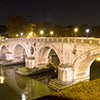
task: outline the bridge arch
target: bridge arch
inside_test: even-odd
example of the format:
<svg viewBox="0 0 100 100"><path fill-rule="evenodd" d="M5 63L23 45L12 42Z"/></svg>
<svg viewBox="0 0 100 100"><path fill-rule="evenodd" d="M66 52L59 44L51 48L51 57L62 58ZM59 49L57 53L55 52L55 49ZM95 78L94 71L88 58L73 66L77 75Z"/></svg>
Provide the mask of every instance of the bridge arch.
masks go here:
<svg viewBox="0 0 100 100"><path fill-rule="evenodd" d="M96 58L90 67L90 80L94 80L95 79L100 78L100 56Z"/></svg>
<svg viewBox="0 0 100 100"><path fill-rule="evenodd" d="M24 57L24 60L27 55L27 52L24 46L20 44L17 44L14 49L14 58L18 58L19 60L19 58L23 59Z"/></svg>
<svg viewBox="0 0 100 100"><path fill-rule="evenodd" d="M6 56L4 55L9 52L6 46L7 45L2 45L1 48L0 57L3 59L5 59Z"/></svg>
<svg viewBox="0 0 100 100"><path fill-rule="evenodd" d="M43 46L39 48L37 53L37 60L38 60L38 62L40 62L42 64L42 63L46 63L47 65L48 63L53 63L54 65L57 65L58 67L59 63L60 63L60 57L57 50L54 48L50 46ZM54 61L54 60L56 60ZM56 61L56 62L55 62Z"/></svg>
<svg viewBox="0 0 100 100"><path fill-rule="evenodd" d="M79 79L79 78L83 77L83 79L87 77L87 79L90 79L90 69L92 64L96 59L96 58L100 57L100 49L96 48L97 49L94 49L84 53L84 54L79 57L74 65L74 77L75 79Z"/></svg>

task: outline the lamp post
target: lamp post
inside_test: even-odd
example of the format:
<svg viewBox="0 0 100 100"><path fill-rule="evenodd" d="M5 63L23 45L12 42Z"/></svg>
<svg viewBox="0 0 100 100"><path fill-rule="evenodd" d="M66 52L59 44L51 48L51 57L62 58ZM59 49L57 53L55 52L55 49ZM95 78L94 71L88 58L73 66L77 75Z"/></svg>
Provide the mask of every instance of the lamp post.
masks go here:
<svg viewBox="0 0 100 100"><path fill-rule="evenodd" d="M50 36L52 37L54 33L53 31L50 31Z"/></svg>
<svg viewBox="0 0 100 100"><path fill-rule="evenodd" d="M32 37L33 36L33 32L30 32L29 35L29 37Z"/></svg>
<svg viewBox="0 0 100 100"><path fill-rule="evenodd" d="M78 29L79 28L74 28L75 36L76 37L77 37Z"/></svg>
<svg viewBox="0 0 100 100"><path fill-rule="evenodd" d="M86 29L86 37L88 38L90 30L91 29Z"/></svg>
<svg viewBox="0 0 100 100"><path fill-rule="evenodd" d="M17 37L20 35L16 34L16 38Z"/></svg>
<svg viewBox="0 0 100 100"><path fill-rule="evenodd" d="M42 30L40 30L40 32L41 38L44 34L44 31Z"/></svg>
<svg viewBox="0 0 100 100"><path fill-rule="evenodd" d="M21 37L23 37L23 33L22 32L20 33Z"/></svg>

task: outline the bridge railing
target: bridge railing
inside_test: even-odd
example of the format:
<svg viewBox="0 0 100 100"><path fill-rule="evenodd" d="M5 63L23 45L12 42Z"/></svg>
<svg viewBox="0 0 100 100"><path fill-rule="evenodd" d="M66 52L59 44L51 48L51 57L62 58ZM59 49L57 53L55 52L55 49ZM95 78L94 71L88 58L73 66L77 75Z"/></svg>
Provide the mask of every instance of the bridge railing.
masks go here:
<svg viewBox="0 0 100 100"><path fill-rule="evenodd" d="M100 38L93 38L79 37L37 37L33 38L11 38L3 40L0 41L4 43L5 42L18 41L28 41L28 42L30 41L33 42L31 41L36 42L67 42L78 43L82 43L95 44L100 44Z"/></svg>

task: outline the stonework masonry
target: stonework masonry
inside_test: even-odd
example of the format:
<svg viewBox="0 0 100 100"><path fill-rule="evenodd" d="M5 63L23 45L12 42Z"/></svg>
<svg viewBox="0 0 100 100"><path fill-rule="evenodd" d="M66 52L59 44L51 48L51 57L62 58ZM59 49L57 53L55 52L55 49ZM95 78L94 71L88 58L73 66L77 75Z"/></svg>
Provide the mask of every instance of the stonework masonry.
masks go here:
<svg viewBox="0 0 100 100"><path fill-rule="evenodd" d="M50 59L54 59L49 57L51 56L57 56L59 60L58 69L58 79L65 82L70 81L74 82L85 81L89 80L90 76L90 67L92 63L96 58L100 56L100 39L98 38L92 38L74 37L63 37L65 38L59 37L51 37L49 38L45 37L42 37L38 38L28 38L30 39L24 38L16 38L1 40L0 45L0 58L3 58L7 60L17 60L15 61L22 59L26 61L26 67L31 68L35 67L39 67L39 65L47 65L49 62L50 64ZM27 65L27 63L32 63L32 66ZM53 51L52 53L50 52ZM69 67L70 66L72 67Z"/></svg>

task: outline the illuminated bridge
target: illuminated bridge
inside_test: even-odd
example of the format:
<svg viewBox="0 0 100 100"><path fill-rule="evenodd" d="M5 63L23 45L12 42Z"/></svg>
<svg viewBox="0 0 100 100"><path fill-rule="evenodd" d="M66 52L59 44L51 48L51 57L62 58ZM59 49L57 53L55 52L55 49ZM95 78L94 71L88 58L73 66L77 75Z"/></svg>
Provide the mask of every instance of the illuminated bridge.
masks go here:
<svg viewBox="0 0 100 100"><path fill-rule="evenodd" d="M100 56L100 39L98 38L91 38L73 37L63 37L65 38L59 37L55 38L57 37L50 38L46 37L42 37L40 38L28 38L30 39L24 38L14 38L10 39L2 40L0 46L0 58L8 60L21 61L25 60L26 66L27 67L29 68L40 67L40 65L47 65L48 63L52 63L56 66L58 66L58 79L64 82L74 82L85 81L90 79L90 67L93 62L96 58Z"/></svg>

